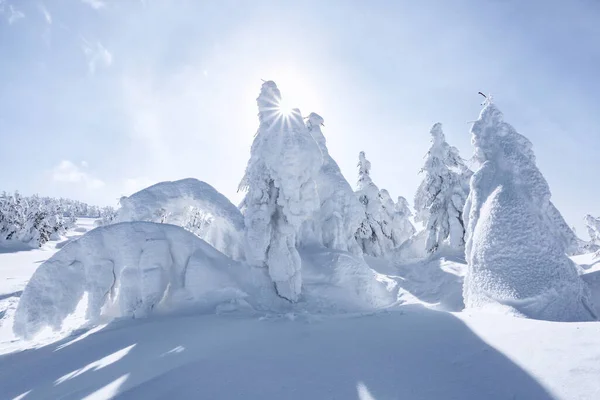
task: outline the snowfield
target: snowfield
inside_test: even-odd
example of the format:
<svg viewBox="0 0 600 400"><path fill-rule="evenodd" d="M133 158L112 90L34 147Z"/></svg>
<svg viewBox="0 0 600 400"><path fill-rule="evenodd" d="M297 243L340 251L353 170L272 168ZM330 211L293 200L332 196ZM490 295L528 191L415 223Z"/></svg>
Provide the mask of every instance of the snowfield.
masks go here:
<svg viewBox="0 0 600 400"><path fill-rule="evenodd" d="M197 398L242 399L361 399L597 399L600 391L600 322L564 323L532 320L477 310L463 311L461 291L466 265L458 258L449 256L418 263L396 265L385 260L365 257L374 272L346 253L308 248L302 252L305 297L293 307L285 300L266 294L268 308L224 298L202 311L189 309L166 315L157 314L145 319L119 318L81 326L86 309L80 305L57 332L43 331L30 342L15 337L12 332L15 305L31 273L60 248L76 247L76 243L49 242L46 249L15 252L5 248L0 255L0 275L16 279L3 279L0 284L0 391L2 398L41 399L132 399ZM600 263L591 255L575 256L588 283L598 282ZM91 220L79 220L79 226L68 235L78 235L93 226ZM340 264L338 271L355 270L354 274L323 270L322 266ZM364 283L374 281L381 282L366 293ZM261 288L261 277L249 281ZM592 286L593 295L598 298L599 286ZM268 274L263 270L260 275L268 282Z"/></svg>

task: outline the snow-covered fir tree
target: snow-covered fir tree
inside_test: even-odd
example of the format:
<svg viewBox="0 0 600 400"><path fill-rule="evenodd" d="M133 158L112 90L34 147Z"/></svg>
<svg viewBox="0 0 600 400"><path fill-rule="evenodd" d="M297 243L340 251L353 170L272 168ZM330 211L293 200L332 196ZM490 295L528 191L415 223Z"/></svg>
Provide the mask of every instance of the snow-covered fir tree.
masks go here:
<svg viewBox="0 0 600 400"><path fill-rule="evenodd" d="M239 188L247 191L242 206L245 222L246 258L249 263L267 266L271 278L279 295L293 302L297 301L301 293L302 280L301 273L301 259L296 247L299 232L305 220L312 218L319 208L319 200L315 181L322 162L321 151L305 125L299 110L295 110L289 115L284 115L279 108L281 94L275 83L271 81L263 82L260 94L257 100L260 124L251 149L251 156Z"/></svg>
<svg viewBox="0 0 600 400"><path fill-rule="evenodd" d="M464 245L464 225L462 212L467 195L466 189L466 180L470 178L470 172L460 158L456 149L448 145L440 123L436 123L431 130L431 146L427 154L425 163L421 171L425 176L415 195L415 220L424 224L427 234L426 249L427 253L434 253L442 244L447 243L451 249L458 250L462 249Z"/></svg>
<svg viewBox="0 0 600 400"><path fill-rule="evenodd" d="M471 179L470 193L464 211L466 218L466 257L468 268L463 287L463 294L466 307L482 307L505 308L520 315L547 320L570 321L596 319L586 285L580 278L575 265L565 254L565 244L547 218L551 193L545 178L537 168L531 142L506 123L500 110L488 101L471 130L473 143L475 147L475 159L480 166Z"/></svg>
<svg viewBox="0 0 600 400"><path fill-rule="evenodd" d="M326 144L326 139L321 128L324 122L323 118L315 113L311 113L306 120L306 125L311 135L319 146L323 159L321 166L316 179L320 203L320 207L318 211L316 232L322 244L328 248L350 252L356 255L361 255L362 251L355 239L355 234L363 219L364 211L351 186L342 174L338 165L329 153Z"/></svg>
<svg viewBox="0 0 600 400"><path fill-rule="evenodd" d="M389 251L394 248L394 244L392 236L391 219L384 209L379 189L370 177L371 163L367 160L364 152L359 152L358 173L358 179L356 195L363 207L363 219L355 235L356 239L362 250L365 254L376 257L385 257Z"/></svg>

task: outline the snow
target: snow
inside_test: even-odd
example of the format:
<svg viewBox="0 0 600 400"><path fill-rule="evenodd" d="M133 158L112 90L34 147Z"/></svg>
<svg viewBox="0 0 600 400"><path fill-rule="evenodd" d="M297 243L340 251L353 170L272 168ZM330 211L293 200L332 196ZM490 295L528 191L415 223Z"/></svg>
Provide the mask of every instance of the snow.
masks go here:
<svg viewBox="0 0 600 400"><path fill-rule="evenodd" d="M549 186L536 165L531 143L512 128L489 98L472 131L478 169L474 174L445 139L439 123L432 128L432 145L424 163L425 178L415 198L416 217L426 228L417 233L410 220L412 213L403 196L395 204L386 189L379 190L370 177L370 161L360 152L358 192L354 193L327 149L322 118L314 112L304 121L298 109L283 113L281 93L273 81L265 81L257 100L260 124L240 188L247 192L239 210L208 184L192 178L154 185L122 200L116 224L113 211L63 199L48 201L70 207L69 224L46 236L37 196L33 196L34 212L23 213L19 202L4 195L4 231L12 233L16 214L21 213L27 239L44 245L37 250L16 241L0 242L0 397L16 399L151 399L155 398L298 399L595 399L600 396L600 255L597 251L600 220L587 216L592 243L579 239L550 200ZM58 226L60 212L53 207L47 226ZM101 220L74 218L94 208Z"/></svg>
<svg viewBox="0 0 600 400"><path fill-rule="evenodd" d="M573 262L566 256L563 238L556 233L555 227L547 218L551 195L547 182L536 166L531 143L503 120L503 115L494 104L488 103L471 129L475 151L475 156L482 165L471 178L471 191L465 207L467 234L466 256L469 267L464 284L464 297L466 306L470 308L486 307L538 319L561 321L583 321L596 319L587 286L580 278Z"/></svg>
<svg viewBox="0 0 600 400"><path fill-rule="evenodd" d="M356 255L363 254L355 239L355 234L364 216L364 210L355 195L351 186L342 174L338 165L329 153L326 144L326 139L321 128L324 122L323 118L315 113L311 113L308 117L306 125L311 135L319 146L323 160L321 167L316 179L318 194L321 205L318 211L318 230L320 230L321 242L324 246L336 250L348 251Z"/></svg>
<svg viewBox="0 0 600 400"><path fill-rule="evenodd" d="M391 200L386 193L382 196L381 192L370 176L371 164L367 159L365 153L361 151L359 154L358 171L358 181L356 195L363 207L362 220L355 235L358 242L364 254L376 257L386 257L394 247L395 243L392 236L393 202L387 204L388 209L386 209L386 200Z"/></svg>
<svg viewBox="0 0 600 400"><path fill-rule="evenodd" d="M194 398L261 399L351 398L366 399L408 398L413 399L594 399L600 392L600 322L568 323L545 322L472 310L462 311L461 282L467 267L462 260L445 255L422 262L406 264L366 256L366 260L376 272L364 268L360 259L342 251L333 252L318 246L301 250L305 299L293 306L274 295L263 268L242 278L261 288L267 307L243 306L249 298L221 302L208 313L192 311L141 319L118 319L29 342L16 339L9 332L12 324L10 311L0 319L0 388L3 398L45 399L50 398L77 399ZM0 274L9 277L8 271L21 270L22 286L41 261L57 250L47 249L0 253ZM592 253L572 258L585 270L584 278L596 276L600 266ZM371 288L379 295L367 297L364 277L371 274L382 283ZM196 238L177 227L162 224L162 229L175 230L197 242ZM93 220L78 220L78 230L92 228ZM8 293L9 279L0 283L1 293ZM74 243L58 246L67 250ZM194 279L199 285L207 279Z"/></svg>
<svg viewBox="0 0 600 400"><path fill-rule="evenodd" d="M416 214L415 221L423 223L427 234L425 249L427 253L435 253L442 245L461 252L464 247L464 233L463 209L467 196L466 181L471 176L471 172L462 161L458 154L458 150L447 143L440 123L436 123L430 130L431 138L431 146L426 156L425 163L421 171L424 177L416 192L414 201Z"/></svg>
<svg viewBox="0 0 600 400"><path fill-rule="evenodd" d="M317 175L323 160L321 151L305 125L299 110L293 110L290 115L283 115L279 109L281 94L273 81L263 82L257 101L260 125L253 142L245 174L239 188L247 192L242 204L245 224L245 241L248 261L255 266L266 266L280 296L292 302L298 301L302 288L301 260L296 247L297 242L307 241L306 236L314 236L318 229L309 225L320 205L316 182Z"/></svg>
<svg viewBox="0 0 600 400"><path fill-rule="evenodd" d="M37 269L22 294L15 315L14 331L18 335L30 338L46 326L59 331L66 317L73 313L85 294L87 298L86 319L91 323L97 323L103 317L142 317L158 312L165 312L173 308L180 308L188 303L214 307L221 302L236 300L246 295L232 279L237 264L194 235L177 226L144 222L125 222L94 229L75 241L69 243Z"/></svg>
<svg viewBox="0 0 600 400"><path fill-rule="evenodd" d="M115 222L139 221L162 222L182 226L206 241L223 253L237 260L244 259L243 246L243 218L237 207L209 184L193 178L181 179L183 180L162 182L149 187L120 200L120 207Z"/></svg>

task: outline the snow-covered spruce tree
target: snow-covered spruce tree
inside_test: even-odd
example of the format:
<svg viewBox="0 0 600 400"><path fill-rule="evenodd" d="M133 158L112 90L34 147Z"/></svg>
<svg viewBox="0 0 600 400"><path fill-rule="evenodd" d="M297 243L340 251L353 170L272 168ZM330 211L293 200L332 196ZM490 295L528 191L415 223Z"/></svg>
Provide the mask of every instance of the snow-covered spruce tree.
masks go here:
<svg viewBox="0 0 600 400"><path fill-rule="evenodd" d="M547 217L551 194L546 180L537 168L531 142L503 120L503 115L494 104L488 101L471 130L473 143L475 147L475 160L481 165L471 179L470 195L465 206L466 226L466 256L468 268L464 283L463 294L466 307L490 307L504 309L532 318L561 321L579 321L596 319L585 283L580 279L575 264L566 256L563 240L557 236Z"/></svg>
<svg viewBox="0 0 600 400"><path fill-rule="evenodd" d="M470 175L467 168L458 155L458 151L447 144L441 123L436 123L431 130L431 146L427 154L425 163L421 171L425 176L415 195L415 209L416 213L415 220L424 224L427 234L426 249L427 253L434 253L443 243L447 243L451 249L460 250L464 247L464 225L462 212L467 195L465 188L465 181Z"/></svg>
<svg viewBox="0 0 600 400"><path fill-rule="evenodd" d="M320 202L320 207L318 211L318 229L320 229L321 242L326 247L337 250L348 251L356 255L362 255L362 251L355 239L355 234L364 217L364 210L357 198L351 186L342 174L338 165L330 155L326 145L326 139L321 129L324 121L322 117L315 113L311 113L306 120L306 126L311 135L319 146L322 155L323 161L317 176L316 180Z"/></svg>
<svg viewBox="0 0 600 400"><path fill-rule="evenodd" d="M372 180L370 176L371 164L366 158L364 152L360 152L358 165L358 181L356 195L363 207L363 219L355 235L356 239L364 254L376 257L384 257L394 246L390 226L392 221L388 221L387 216L383 209L382 201L379 189Z"/></svg>
<svg viewBox="0 0 600 400"><path fill-rule="evenodd" d="M267 266L271 278L279 295L293 302L297 301L300 295L302 285L300 256L296 248L298 233L304 221L311 218L320 206L315 182L322 160L321 152L317 144L308 131L298 110L294 110L290 115L283 115L279 109L281 94L275 83L271 81L263 82L260 94L257 99L260 125L251 148L251 156L239 188L248 191L242 203L245 223L246 256L248 263Z"/></svg>

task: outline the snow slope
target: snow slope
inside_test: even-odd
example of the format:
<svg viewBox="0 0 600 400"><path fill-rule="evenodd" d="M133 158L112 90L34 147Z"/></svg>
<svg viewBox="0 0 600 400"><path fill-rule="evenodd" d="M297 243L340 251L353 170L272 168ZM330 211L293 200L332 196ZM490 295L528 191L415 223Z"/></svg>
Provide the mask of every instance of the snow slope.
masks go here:
<svg viewBox="0 0 600 400"><path fill-rule="evenodd" d="M10 318L14 313L23 290L27 284L35 270L44 262L51 257L61 248L69 242L81 236L94 227L94 219L90 218L79 218L77 227L68 232L64 238L49 241L40 248L32 248L26 244L5 242L0 248L0 331L8 331L12 330L12 326L6 326L6 321L10 319L10 325L12 325Z"/></svg>
<svg viewBox="0 0 600 400"><path fill-rule="evenodd" d="M138 320L120 320L78 330L65 337L64 332L26 342L13 338L10 309L0 320L0 397L32 399L139 399L187 398L252 399L424 399L597 399L600 392L600 322L574 323L545 322L477 311L447 312L462 310L461 298L462 280L466 266L463 261L448 256L410 264L397 264L381 259L365 257L386 290L382 300L391 301L396 295L399 301L391 307L350 297L351 291L365 292L358 278L365 275L362 267L354 267L358 274L336 274L336 265L346 267L358 260L317 248L306 248L301 251L305 284L304 299L293 307L283 300L278 310L250 310L239 303L225 302L210 311L211 315L189 312ZM34 253L0 253L0 277L9 276L8 271L21 270L22 284L38 265ZM597 276L600 266L591 254L572 258L582 266L584 281ZM1 293L7 293L9 280L0 282ZM36 254L48 256L55 250L41 250ZM323 307L338 299L338 307ZM355 284L341 284L351 278Z"/></svg>
<svg viewBox="0 0 600 400"><path fill-rule="evenodd" d="M243 244L242 240L244 224L243 218L237 207L210 185L206 183L193 178L188 178L172 182L168 181L159 183L142 190L120 200L121 207L118 212L116 222L139 221L161 222L181 226L189 230L223 253L237 260L243 259Z"/></svg>
<svg viewBox="0 0 600 400"><path fill-rule="evenodd" d="M461 316L429 310L418 306L406 306L392 312L330 318L311 316L244 318L225 316L189 316L138 321L109 325L93 332L80 332L74 336L40 348L0 356L0 392L8 399L28 392L26 399L106 399L115 396L120 399L202 398L211 399L409 399L413 400L456 399L593 399L600 389L597 377L600 372L599 324L595 323L561 324L485 315Z"/></svg>

